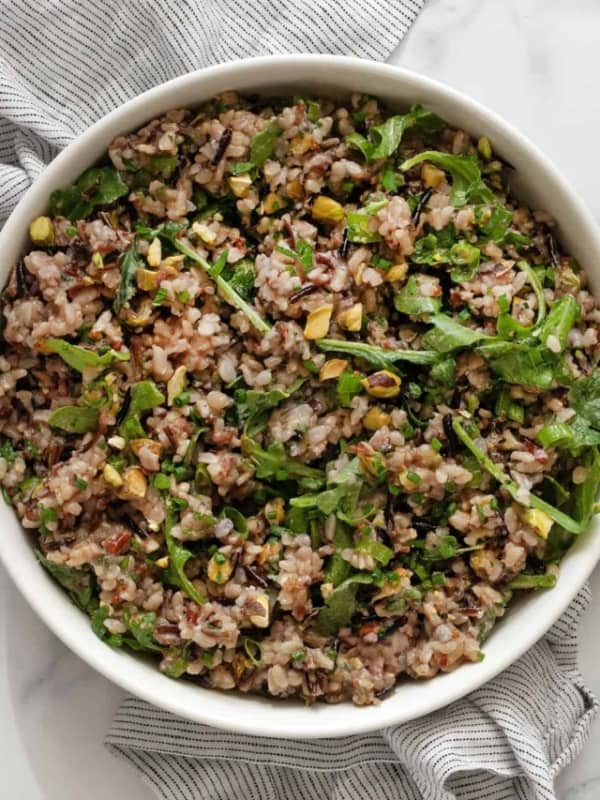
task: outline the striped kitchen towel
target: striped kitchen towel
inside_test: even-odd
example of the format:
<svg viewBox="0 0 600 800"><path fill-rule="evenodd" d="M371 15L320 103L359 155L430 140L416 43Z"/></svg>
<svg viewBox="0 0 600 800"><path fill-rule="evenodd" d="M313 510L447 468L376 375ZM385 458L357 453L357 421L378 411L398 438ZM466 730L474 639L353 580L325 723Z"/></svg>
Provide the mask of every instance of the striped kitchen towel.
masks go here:
<svg viewBox="0 0 600 800"><path fill-rule="evenodd" d="M0 225L19 198L53 156L93 122L127 100L167 80L208 65L252 56L279 53L332 53L384 61L395 48L422 7L424 0L205 0L7 0L0 1Z"/></svg>
<svg viewBox="0 0 600 800"><path fill-rule="evenodd" d="M230 733L183 720L135 698L127 699L118 711L106 741L108 747L134 765L155 795L162 800L327 800L554 800L554 777L579 753L586 739L598 704L584 684L577 668L577 633L579 620L590 602L589 589L584 588L547 636L498 677L464 699L423 718L378 732L333 739L285 741Z"/></svg>

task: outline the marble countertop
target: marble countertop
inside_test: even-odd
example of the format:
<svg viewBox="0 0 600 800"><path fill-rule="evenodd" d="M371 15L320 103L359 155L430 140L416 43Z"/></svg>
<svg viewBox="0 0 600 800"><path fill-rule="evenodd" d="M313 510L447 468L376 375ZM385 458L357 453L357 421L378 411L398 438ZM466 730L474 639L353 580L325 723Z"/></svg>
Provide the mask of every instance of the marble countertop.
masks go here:
<svg viewBox="0 0 600 800"><path fill-rule="evenodd" d="M401 65L445 82L492 107L533 139L556 163L600 218L600 195L596 190L599 174L588 152L595 146L600 122L600 94L596 85L600 67L600 2L593 0L428 0L424 11L390 59L392 63ZM69 652L35 617L0 568L0 768L4 797L11 800L99 800L111 795L134 800L151 800L152 794L126 765L103 750L102 740L123 693ZM591 800L600 797L600 718L581 756L558 778L557 793L560 800ZM591 578L595 600L581 627L581 668L588 684L600 697L600 640L596 632L596 618L600 611L600 567Z"/></svg>

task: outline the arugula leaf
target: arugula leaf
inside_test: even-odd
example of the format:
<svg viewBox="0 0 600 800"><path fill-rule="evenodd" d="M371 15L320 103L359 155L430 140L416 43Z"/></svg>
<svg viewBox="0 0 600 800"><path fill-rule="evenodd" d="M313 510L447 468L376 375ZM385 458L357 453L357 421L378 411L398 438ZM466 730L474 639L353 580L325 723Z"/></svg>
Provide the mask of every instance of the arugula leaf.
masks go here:
<svg viewBox="0 0 600 800"><path fill-rule="evenodd" d="M302 462L287 455L284 446L281 442L271 443L265 451L256 441L247 436L242 436L241 443L243 453L253 464L256 470L256 477L260 479L270 479L276 481L292 480L307 489L319 489L324 483L324 474L322 470L308 466Z"/></svg>
<svg viewBox="0 0 600 800"><path fill-rule="evenodd" d="M166 518L164 529L169 561L166 577L167 582L180 588L186 596L195 602L199 605L203 605L208 600L194 585L185 572L185 566L189 560L194 557L192 553L184 547L178 540L173 537L171 532L176 520L174 513L169 511Z"/></svg>
<svg viewBox="0 0 600 800"><path fill-rule="evenodd" d="M338 403L341 407L347 408L351 407L352 399L361 393L364 389L361 376L349 371L344 371L339 377L336 387L336 391Z"/></svg>
<svg viewBox="0 0 600 800"><path fill-rule="evenodd" d="M564 443L572 453L577 452L584 447L592 447L600 445L600 430L595 430L583 416L576 415L572 420L569 426L571 434L571 437Z"/></svg>
<svg viewBox="0 0 600 800"><path fill-rule="evenodd" d="M115 169L111 167L89 168L78 179L72 186L64 190L56 190L50 195L49 211L51 216L64 216L73 221L81 219L90 215L95 207L111 203L128 193L129 189Z"/></svg>
<svg viewBox="0 0 600 800"><path fill-rule="evenodd" d="M239 389L235 391L234 395L239 422L244 424L244 433L252 438L266 425L271 411L281 403L294 395L305 382L305 378L299 378L285 390L277 389L266 391Z"/></svg>
<svg viewBox="0 0 600 800"><path fill-rule="evenodd" d="M425 333L422 339L423 345L442 354L449 353L458 349L468 347L484 341L492 340L494 338L461 324L455 319L444 314L437 314L427 319L434 327Z"/></svg>
<svg viewBox="0 0 600 800"><path fill-rule="evenodd" d="M403 178L399 178L392 162L388 160L384 165L380 175L380 179L381 187L385 192L396 193L403 182Z"/></svg>
<svg viewBox="0 0 600 800"><path fill-rule="evenodd" d="M594 514L594 508L600 487L600 454L597 447L593 447L585 452L582 460L581 465L587 469L587 476L584 482L576 485L572 493L572 501L570 509L573 516L581 525L582 530L586 529Z"/></svg>
<svg viewBox="0 0 600 800"><path fill-rule="evenodd" d="M99 411L97 408L66 405L58 408L49 415L48 424L53 427L61 429L69 433L78 434L82 434L96 430L98 423Z"/></svg>
<svg viewBox="0 0 600 800"><path fill-rule="evenodd" d="M382 543L368 538L363 538L356 544L356 550L367 553L369 555L377 562L387 567L387 565L394 555L393 550Z"/></svg>
<svg viewBox="0 0 600 800"><path fill-rule="evenodd" d="M452 427L458 438L472 454L486 471L499 483L503 486L515 502L526 507L536 508L543 511L553 520L571 533L580 534L584 528L577 520L572 518L535 495L530 494L528 503L524 503L519 493L517 484L477 446L475 442L465 430L458 417L454 416L452 423Z"/></svg>
<svg viewBox="0 0 600 800"><path fill-rule="evenodd" d="M419 316L427 314L436 314L440 311L441 305L441 297L423 296L420 288L421 280L428 278L428 276L417 274L410 276L402 288L394 294L394 305L397 311L412 316Z"/></svg>
<svg viewBox="0 0 600 800"><path fill-rule="evenodd" d="M178 156L152 155L149 160L149 170L153 173L161 173L163 177L168 178L176 168L178 164Z"/></svg>
<svg viewBox="0 0 600 800"><path fill-rule="evenodd" d="M382 237L377 230L377 219L372 215L370 215L361 210L356 211L351 211L347 213L346 221L347 225L346 231L347 241L366 244L380 241Z"/></svg>
<svg viewBox="0 0 600 800"><path fill-rule="evenodd" d="M475 217L477 225L480 231L486 239L495 243L500 244L504 241L514 215L512 211L497 202L490 211L488 205L480 206L475 209Z"/></svg>
<svg viewBox="0 0 600 800"><path fill-rule="evenodd" d="M141 422L141 417L142 413L149 411L165 402L165 396L158 388L155 383L149 380L143 380L132 385L131 388L129 405L125 416L119 427L119 433L127 439L143 438L146 435Z"/></svg>
<svg viewBox="0 0 600 800"><path fill-rule="evenodd" d="M355 511L357 506L362 484L360 463L358 458L353 458L337 475L335 480L327 480L327 490L314 494L306 494L290 499L291 508L312 509L317 510L325 516L329 516L333 512L344 514Z"/></svg>
<svg viewBox="0 0 600 800"><path fill-rule="evenodd" d="M182 229L182 224L168 223L155 229L137 228L138 232L149 238L159 236L170 243L173 247L195 263L202 267L213 279L223 300L244 313L255 328L262 333L268 332L272 328L245 299L220 275L212 275L213 267L198 253L194 249L177 238Z"/></svg>
<svg viewBox="0 0 600 800"><path fill-rule="evenodd" d="M124 307L135 293L135 285L134 283L137 270L144 267L143 262L137 252L136 240L134 239L132 246L121 254L118 261L120 274L120 281L118 290L113 304L113 308L116 314Z"/></svg>
<svg viewBox="0 0 600 800"><path fill-rule="evenodd" d="M557 300L552 306L547 316L536 331L536 333L541 343L545 345L547 340L548 336L552 335L556 336L560 344L562 351L566 347L569 334L580 312L580 308L573 295L564 295Z"/></svg>
<svg viewBox="0 0 600 800"><path fill-rule="evenodd" d="M9 465L13 464L16 459L16 453L13 445L10 439L0 439L0 458L3 458L7 463Z"/></svg>
<svg viewBox="0 0 600 800"><path fill-rule="evenodd" d="M230 288L235 292L245 301L250 301L254 292L255 284L255 273L253 260L249 258L245 258L235 264L231 276L227 278Z"/></svg>
<svg viewBox="0 0 600 800"><path fill-rule="evenodd" d="M125 361L130 359L129 351L121 352L110 349L101 355L96 352L77 345L72 344L62 339L54 338L48 338L43 343L44 350L59 355L67 365L76 370L82 372L87 368L101 369L113 363L113 361Z"/></svg>
<svg viewBox="0 0 600 800"><path fill-rule="evenodd" d="M356 595L359 585L369 585L373 583L373 576L368 573L358 573L347 578L334 588L325 605L320 611L314 626L317 632L323 635L334 635L343 627L349 624L357 608Z"/></svg>
<svg viewBox="0 0 600 800"><path fill-rule="evenodd" d="M552 387L555 381L557 360L555 355L542 346L534 346L519 342L491 341L476 347L476 351L488 359L491 369L507 383L528 386L537 386L544 389L548 389Z"/></svg>
<svg viewBox="0 0 600 800"><path fill-rule="evenodd" d="M277 141L282 133L282 130L276 121L272 120L264 126L262 130L253 137L250 144L250 160L254 166L260 167L273 155Z"/></svg>
<svg viewBox="0 0 600 800"><path fill-rule="evenodd" d="M551 573L539 574L520 573L508 584L508 588L512 590L535 589L549 589L554 587L556 583L556 575Z"/></svg>
<svg viewBox="0 0 600 800"><path fill-rule="evenodd" d="M453 266L450 272L450 276L453 281L458 282L471 281L479 271L481 253L479 249L465 241L459 241L451 247L449 255L450 262Z"/></svg>
<svg viewBox="0 0 600 800"><path fill-rule="evenodd" d="M157 618L154 612L140 612L133 614L127 608L123 613L122 617L123 621L128 627L138 644L145 650L157 651L160 652L162 648L154 641L154 632Z"/></svg>
<svg viewBox="0 0 600 800"><path fill-rule="evenodd" d="M332 542L336 551L327 560L324 570L325 581L331 583L336 587L349 576L352 570L351 564L344 559L339 554L342 550L353 547L353 538L350 528L338 520Z"/></svg>
<svg viewBox="0 0 600 800"><path fill-rule="evenodd" d="M600 430L600 369L595 369L589 376L578 378L574 383L569 392L569 402L571 407L593 427Z"/></svg>
<svg viewBox="0 0 600 800"><path fill-rule="evenodd" d="M161 662L160 669L163 674L170 678L176 679L185 674L189 662L188 657L191 642L187 642L183 647L173 647L169 648L166 658Z"/></svg>
<svg viewBox="0 0 600 800"><path fill-rule="evenodd" d="M414 251L409 257L411 261L417 264L424 264L434 266L450 263L450 255L449 248L445 246L441 246L438 236L433 233L428 234L416 240L414 247Z"/></svg>
<svg viewBox="0 0 600 800"><path fill-rule="evenodd" d="M401 170L405 172L425 161L435 164L451 174L452 186L450 201L454 207L461 207L468 203L486 203L493 202L495 198L494 194L485 183L482 178L480 169L476 160L470 156L456 155L438 151L422 151L401 164Z"/></svg>
<svg viewBox="0 0 600 800"><path fill-rule="evenodd" d="M390 157L398 148L406 130L416 125L422 133L431 134L439 131L445 127L445 122L435 114L415 104L406 114L392 116L379 125L372 127L369 132L370 140L358 133L353 133L346 137L345 142L350 146L359 149L368 161L372 161Z"/></svg>
<svg viewBox="0 0 600 800"><path fill-rule="evenodd" d="M422 351L397 349L393 350L361 342L354 342L345 340L325 339L315 340L316 347L326 352L341 352L362 359L380 369L387 369L402 361L425 365L435 363L438 354L429 350Z"/></svg>
<svg viewBox="0 0 600 800"><path fill-rule="evenodd" d="M96 586L95 578L92 572L87 568L81 569L55 563L46 558L39 550L34 550L35 556L40 563L59 584L67 591L72 602L81 610L90 613L97 607Z"/></svg>

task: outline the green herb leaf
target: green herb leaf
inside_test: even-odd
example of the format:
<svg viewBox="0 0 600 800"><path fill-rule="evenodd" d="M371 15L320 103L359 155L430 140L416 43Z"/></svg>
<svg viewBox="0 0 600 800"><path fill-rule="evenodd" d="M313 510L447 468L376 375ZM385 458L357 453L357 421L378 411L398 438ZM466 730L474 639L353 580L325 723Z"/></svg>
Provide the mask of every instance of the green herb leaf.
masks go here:
<svg viewBox="0 0 600 800"><path fill-rule="evenodd" d="M93 573L88 569L75 568L53 562L46 558L39 550L35 550L35 555L39 562L60 585L67 591L72 602L83 611L90 613L97 607L96 584Z"/></svg>
<svg viewBox="0 0 600 800"><path fill-rule="evenodd" d="M48 419L48 424L53 427L61 429L69 433L78 434L84 434L96 430L98 425L99 409L91 407L83 407L67 405L60 407L51 413Z"/></svg>
<svg viewBox="0 0 600 800"><path fill-rule="evenodd" d="M82 372L87 368L101 369L110 365L115 361L125 361L130 359L130 354L128 351L122 352L109 349L101 355L94 351L77 345L72 344L62 339L50 338L43 341L43 349L49 352L55 353L61 357L66 364L77 371Z"/></svg>
<svg viewBox="0 0 600 800"><path fill-rule="evenodd" d="M272 120L258 133L252 138L250 146L250 160L254 166L259 167L263 166L266 160L273 155L277 141L282 133L281 129L276 121Z"/></svg>
<svg viewBox="0 0 600 800"><path fill-rule="evenodd" d="M440 297L425 296L421 292L421 281L429 278L429 276L417 274L410 276L404 285L394 296L394 307L400 312L412 316L420 316L428 314L436 314L440 311L441 305L441 301Z"/></svg>
<svg viewBox="0 0 600 800"><path fill-rule="evenodd" d="M339 377L336 387L336 391L338 403L341 407L347 408L351 407L352 400L363 391L362 378L361 376L349 371L345 371Z"/></svg>
<svg viewBox="0 0 600 800"><path fill-rule="evenodd" d="M490 211L489 206L480 206L475 209L475 218L479 229L482 235L489 241L499 244L503 243L513 218L513 212L497 202Z"/></svg>
<svg viewBox="0 0 600 800"><path fill-rule="evenodd" d="M120 281L118 290L113 305L116 314L124 307L125 307L135 292L135 278L137 270L144 266L142 261L137 252L136 240L134 239L132 246L122 253L119 258Z"/></svg>
<svg viewBox="0 0 600 800"><path fill-rule="evenodd" d="M556 583L556 575L551 573L539 574L532 574L522 573L517 576L508 584L508 588L512 590L537 589L549 589L554 587Z"/></svg>
<svg viewBox="0 0 600 800"><path fill-rule="evenodd" d="M600 430L600 369L595 369L589 376L578 378L574 383L569 392L569 402L571 406L577 413L587 420L592 427Z"/></svg>
<svg viewBox="0 0 600 800"><path fill-rule="evenodd" d="M16 453L14 447L12 443L9 439L0 439L0 457L4 459L7 463L9 465L13 464L16 458Z"/></svg>
<svg viewBox="0 0 600 800"><path fill-rule="evenodd" d="M233 273L227 277L227 281L231 289L239 295L244 301L250 301L254 292L255 284L255 273L253 260L249 258L245 258L235 263L233 269Z"/></svg>
<svg viewBox="0 0 600 800"><path fill-rule="evenodd" d="M247 456L256 468L256 478L278 481L292 480L305 488L313 490L321 488L324 483L324 475L322 470L308 466L302 462L288 456L282 443L278 442L273 443L265 450L258 443L248 436L241 436L242 452Z"/></svg>
<svg viewBox="0 0 600 800"><path fill-rule="evenodd" d="M444 121L431 112L415 104L406 114L392 116L379 125L372 127L369 132L370 141L358 133L354 133L346 137L345 142L350 146L361 150L366 159L370 161L387 158L393 154L398 148L406 130L416 125L422 133L429 134L440 131L445 125Z"/></svg>
<svg viewBox="0 0 600 800"><path fill-rule="evenodd" d="M119 433L127 439L144 438L145 432L141 422L141 416L143 413L151 410L165 402L165 396L158 388L155 383L149 380L146 380L135 383L131 387L129 406L125 417L119 427Z"/></svg>
<svg viewBox="0 0 600 800"><path fill-rule="evenodd" d="M317 347L326 352L335 352L347 354L363 360L380 369L386 369L393 368L395 364L402 361L422 365L433 364L437 358L437 354L433 351L404 350L400 349L394 350L384 348L362 342L354 342L345 340L325 339L315 341Z"/></svg>
<svg viewBox="0 0 600 800"><path fill-rule="evenodd" d="M450 201L454 207L461 207L468 203L486 203L493 202L495 198L494 194L485 183L482 178L479 166L475 159L464 155L455 155L438 151L422 151L404 162L400 167L404 172L425 161L435 164L451 174L452 182Z"/></svg>
<svg viewBox="0 0 600 800"><path fill-rule="evenodd" d="M206 601L206 597L196 588L185 572L185 566L190 559L194 557L192 553L184 547L178 540L173 537L171 532L176 520L174 513L171 510L167 515L164 528L165 534L165 538L169 559L169 564L166 576L167 581L173 585L178 586L184 593L189 598L199 605L203 605Z"/></svg>
<svg viewBox="0 0 600 800"><path fill-rule="evenodd" d="M425 346L442 354L466 347L470 347L483 341L487 341L493 338L462 324L455 319L444 314L436 314L427 320L434 326L423 337L422 341Z"/></svg>
<svg viewBox="0 0 600 800"><path fill-rule="evenodd" d="M367 553L369 555L377 562L387 567L387 565L394 555L393 550L382 543L375 540L364 538L359 541L356 546L356 550Z"/></svg>
<svg viewBox="0 0 600 800"><path fill-rule="evenodd" d="M328 599L326 604L320 611L314 626L318 633L325 635L334 635L343 627L349 624L356 610L356 594L360 585L369 585L373 583L373 575L366 573L358 573L347 578L334 589Z"/></svg>
<svg viewBox="0 0 600 800"><path fill-rule="evenodd" d="M570 517L535 495L530 494L528 503L524 503L519 493L517 484L476 445L474 441L464 428L459 418L455 416L452 421L453 429L459 439L473 455L481 466L489 472L496 481L501 484L516 502L527 507L536 508L545 512L552 519L571 533L580 534L584 528L577 520Z"/></svg>
<svg viewBox="0 0 600 800"><path fill-rule="evenodd" d="M122 615L123 621L128 627L136 641L142 649L161 652L161 648L154 639L154 633L156 622L156 613L152 612L137 613L133 614L127 608Z"/></svg>
<svg viewBox="0 0 600 800"><path fill-rule="evenodd" d="M234 395L239 422L244 425L244 431L247 436L253 437L265 427L268 421L271 411L281 403L294 395L304 383L305 379L299 378L286 390L275 389L270 391L264 391L240 389L236 390Z"/></svg>
<svg viewBox="0 0 600 800"><path fill-rule="evenodd" d="M122 197L128 193L129 189L115 169L111 167L101 167L99 168L92 168L84 172L72 186L64 190L55 190L50 197L49 210L51 216L64 216L73 221L88 217L97 206L109 204Z"/></svg>
<svg viewBox="0 0 600 800"><path fill-rule="evenodd" d="M567 345L568 336L580 312L580 308L573 295L564 295L557 300L552 306L547 316L539 326L535 332L541 343L545 346L548 336L552 335L557 337L562 351Z"/></svg>
<svg viewBox="0 0 600 800"><path fill-rule="evenodd" d="M459 241L451 247L449 255L450 262L453 266L450 272L451 279L456 282L460 282L471 281L479 271L480 261L480 249L474 246L465 241Z"/></svg>
<svg viewBox="0 0 600 800"><path fill-rule="evenodd" d="M362 210L357 211L348 211L346 219L346 235L348 241L356 243L372 243L380 241L382 237L377 231L378 223L377 219L372 215L367 214Z"/></svg>

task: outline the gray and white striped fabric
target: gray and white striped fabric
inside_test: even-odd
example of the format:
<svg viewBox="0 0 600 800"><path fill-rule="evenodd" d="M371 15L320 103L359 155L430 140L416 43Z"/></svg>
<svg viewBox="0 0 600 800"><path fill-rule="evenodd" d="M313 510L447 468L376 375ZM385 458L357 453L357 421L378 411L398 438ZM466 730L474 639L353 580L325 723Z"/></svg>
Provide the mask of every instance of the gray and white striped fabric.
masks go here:
<svg viewBox="0 0 600 800"><path fill-rule="evenodd" d="M176 718L132 697L124 702L107 737L107 746L134 764L157 797L167 800L225 800L243 797L252 800L371 800L444 800L485 798L491 800L548 800L553 797L553 778L582 749L597 703L583 684L576 666L577 621L590 599L585 589L546 638L492 683L435 715L374 734L307 742L288 742L230 734ZM8 215L25 189L57 152L93 122L124 101L157 84L199 67L237 58L279 52L328 52L383 60L393 51L425 1L421 0L219 0L0 0L0 222Z"/></svg>
<svg viewBox="0 0 600 800"><path fill-rule="evenodd" d="M200 67L256 55L293 52L351 55L384 61L400 41L421 8L425 0L219 0L27 0L0 0L0 222L6 218L23 192L56 154L93 122L127 100L156 85Z"/></svg>
<svg viewBox="0 0 600 800"><path fill-rule="evenodd" d="M586 587L544 639L497 679L447 708L416 721L375 733L332 739L287 741L234 734L185 721L133 697L123 702L106 740L108 748L129 760L139 770L145 782L161 800L314 800L542 800L554 798L553 779L582 749L598 704L584 684L577 668L577 624L591 598Z"/></svg>

